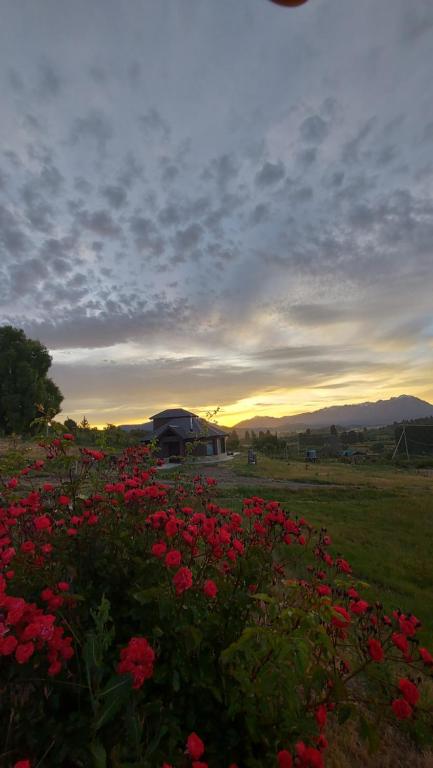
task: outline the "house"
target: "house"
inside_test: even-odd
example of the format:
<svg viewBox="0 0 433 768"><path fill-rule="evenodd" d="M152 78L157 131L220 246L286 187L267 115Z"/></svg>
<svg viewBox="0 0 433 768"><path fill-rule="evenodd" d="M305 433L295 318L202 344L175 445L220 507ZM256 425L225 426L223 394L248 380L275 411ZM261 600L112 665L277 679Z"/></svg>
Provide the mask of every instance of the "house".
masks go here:
<svg viewBox="0 0 433 768"><path fill-rule="evenodd" d="M153 425L152 430L147 430L142 442L156 441L159 449L160 458L183 457L191 452L194 456L215 457L226 455L227 451L226 445L228 434L215 425L202 419L195 414L180 408L165 410L151 417Z"/></svg>

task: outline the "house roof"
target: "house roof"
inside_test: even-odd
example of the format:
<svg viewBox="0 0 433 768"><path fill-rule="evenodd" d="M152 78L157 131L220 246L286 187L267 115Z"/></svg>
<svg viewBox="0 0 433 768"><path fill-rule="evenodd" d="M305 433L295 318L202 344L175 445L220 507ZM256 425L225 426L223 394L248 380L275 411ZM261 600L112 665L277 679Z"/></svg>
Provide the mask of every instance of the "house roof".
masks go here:
<svg viewBox="0 0 433 768"><path fill-rule="evenodd" d="M181 408L176 409L167 409L151 417L152 420L161 418L178 419L189 418L193 417L194 418L198 418L196 414L185 410Z"/></svg>
<svg viewBox="0 0 433 768"><path fill-rule="evenodd" d="M171 430L177 434L183 439L196 439L206 437L210 437L227 436L227 433L215 425L198 418L191 419L190 417L182 418L178 418L173 419L173 423L170 422L163 425L153 432L153 438L161 437L166 431Z"/></svg>

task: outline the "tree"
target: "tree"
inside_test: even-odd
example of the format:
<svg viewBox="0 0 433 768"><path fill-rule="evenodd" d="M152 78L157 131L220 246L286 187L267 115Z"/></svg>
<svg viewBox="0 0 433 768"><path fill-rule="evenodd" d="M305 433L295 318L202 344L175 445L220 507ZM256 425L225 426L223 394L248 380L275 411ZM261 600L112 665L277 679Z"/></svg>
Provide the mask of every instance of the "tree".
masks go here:
<svg viewBox="0 0 433 768"><path fill-rule="evenodd" d="M76 435L78 429L78 425L76 421L68 417L64 422L64 425L67 431L72 434Z"/></svg>
<svg viewBox="0 0 433 768"><path fill-rule="evenodd" d="M9 326L1 326L0 331L0 431L7 435L13 433L21 434L28 431L33 421L42 413L48 413L52 416L59 412L63 397L58 387L47 375L52 359L46 347L36 340L28 339L22 330Z"/></svg>
<svg viewBox="0 0 433 768"><path fill-rule="evenodd" d="M335 425L331 425L330 430L330 434L334 436L338 436L338 434L337 427Z"/></svg>

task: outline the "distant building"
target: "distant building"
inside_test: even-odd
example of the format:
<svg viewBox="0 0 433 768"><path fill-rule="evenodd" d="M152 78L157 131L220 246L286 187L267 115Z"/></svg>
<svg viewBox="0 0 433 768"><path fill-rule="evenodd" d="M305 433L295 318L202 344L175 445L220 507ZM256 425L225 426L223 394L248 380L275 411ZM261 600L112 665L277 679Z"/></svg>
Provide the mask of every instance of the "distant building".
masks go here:
<svg viewBox="0 0 433 768"><path fill-rule="evenodd" d="M152 430L147 428L141 442L149 442L156 440L161 458L168 458L172 456L183 457L191 450L193 455L208 457L226 455L227 451L227 440L228 434L215 425L202 419L195 414L180 408L178 409L167 409L151 417L153 424Z"/></svg>

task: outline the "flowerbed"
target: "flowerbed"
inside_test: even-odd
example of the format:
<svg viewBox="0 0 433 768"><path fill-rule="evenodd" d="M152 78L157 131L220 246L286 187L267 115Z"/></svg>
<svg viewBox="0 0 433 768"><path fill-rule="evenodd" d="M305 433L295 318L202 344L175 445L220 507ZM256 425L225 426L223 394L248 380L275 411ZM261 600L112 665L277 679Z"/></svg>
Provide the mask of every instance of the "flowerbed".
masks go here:
<svg viewBox="0 0 433 768"><path fill-rule="evenodd" d="M203 482L199 476L169 485L160 482L147 449L127 449L114 470L101 451L82 449L80 461L68 455L73 436L66 434L48 444L46 466L57 480L39 487L36 475L45 464L40 460L2 481L0 488L0 672L1 676L0 729L5 735L2 759L15 768L46 766L112 768L235 768L267 766L317 768L326 764L328 724L354 718L373 749L380 741L381 728L389 721L423 739L432 728L432 704L424 678L432 677L433 657L418 641L419 619L397 610L387 616L380 604L364 601L346 559L330 554L333 543L325 530L316 531L305 519L294 519L282 505L255 497L244 500L242 515L216 504L212 481ZM299 560L302 577L294 570L293 561Z"/></svg>

